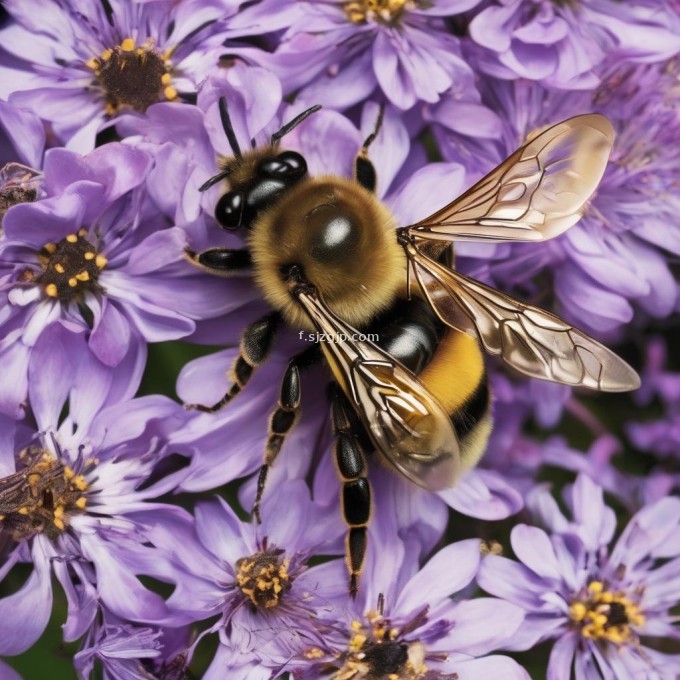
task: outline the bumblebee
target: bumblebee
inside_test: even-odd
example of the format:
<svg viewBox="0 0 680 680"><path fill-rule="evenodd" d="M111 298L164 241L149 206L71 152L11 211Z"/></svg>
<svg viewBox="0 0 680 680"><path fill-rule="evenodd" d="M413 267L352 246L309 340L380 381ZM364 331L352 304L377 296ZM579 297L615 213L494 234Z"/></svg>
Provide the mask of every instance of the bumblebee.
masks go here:
<svg viewBox="0 0 680 680"><path fill-rule="evenodd" d="M462 195L419 223L402 227L375 195L377 174L367 152L380 127L380 119L355 160L354 179L331 176L310 177L302 154L280 148L280 139L320 107L309 108L272 136L269 144L242 154L232 127L225 98L218 105L234 157L221 159L221 170L200 189L228 179L229 188L216 203L215 216L222 229L245 232L248 249L215 248L186 254L195 265L223 276L250 272L273 311L244 329L239 354L231 368L232 385L218 404L190 406L211 413L223 407L244 388L255 369L265 361L281 325L318 332L326 341L291 358L283 377L278 405L272 414L253 512L256 519L268 471L300 414L300 370L323 358L332 373L331 416L335 440L333 453L341 485L342 513L347 524L346 549L350 593L356 594L367 545L367 528L371 513L371 492L367 475L367 455L375 453L383 462L422 487L436 491L452 486L461 472L474 466L483 455L491 429L490 393L482 352L497 356L527 376L603 391L628 391L640 386L636 371L604 346L554 315L509 296L452 269L452 241L541 241L558 236L578 221L585 204L603 176L614 135L610 122L599 114L575 116L538 134ZM376 333L378 342L362 339L361 331Z"/></svg>

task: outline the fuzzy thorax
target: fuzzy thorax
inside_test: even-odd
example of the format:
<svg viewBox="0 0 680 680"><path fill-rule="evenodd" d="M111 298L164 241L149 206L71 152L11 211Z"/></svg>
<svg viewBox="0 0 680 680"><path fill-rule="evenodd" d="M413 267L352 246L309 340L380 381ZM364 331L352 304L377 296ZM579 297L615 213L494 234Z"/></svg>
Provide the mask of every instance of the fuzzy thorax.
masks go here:
<svg viewBox="0 0 680 680"><path fill-rule="evenodd" d="M300 267L306 282L312 284L325 304L350 325L361 328L393 302L405 278L406 268L405 254L396 241L394 217L376 197L351 180L322 176L304 182L287 192L277 204L258 219L252 230L250 246L256 273L256 280L268 302L283 313L292 328L313 330L302 309L291 295L289 285L285 279L285 271L293 265Z"/></svg>

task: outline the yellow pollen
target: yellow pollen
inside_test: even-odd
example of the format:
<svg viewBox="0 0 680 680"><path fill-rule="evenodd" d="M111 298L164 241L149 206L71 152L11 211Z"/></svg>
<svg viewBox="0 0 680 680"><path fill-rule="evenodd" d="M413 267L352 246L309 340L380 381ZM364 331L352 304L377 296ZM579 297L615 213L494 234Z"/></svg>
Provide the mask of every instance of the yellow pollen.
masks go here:
<svg viewBox="0 0 680 680"><path fill-rule="evenodd" d="M85 479L82 475L79 475L72 480L73 485L80 491L85 491L89 486Z"/></svg>
<svg viewBox="0 0 680 680"><path fill-rule="evenodd" d="M570 616L573 620L579 622L585 618L587 611L586 605L581 602L574 602L570 607Z"/></svg>
<svg viewBox="0 0 680 680"><path fill-rule="evenodd" d="M349 650L353 652L358 652L363 646L367 639L367 635L357 633L357 634L353 635L350 641L349 646Z"/></svg>
<svg viewBox="0 0 680 680"><path fill-rule="evenodd" d="M135 48L135 43L134 39L130 38L126 38L121 42L120 47L122 51L126 51L129 52L134 50Z"/></svg>
<svg viewBox="0 0 680 680"><path fill-rule="evenodd" d="M56 285L54 284L48 284L45 288L45 293L50 297L54 297L55 299L58 295L58 290Z"/></svg>
<svg viewBox="0 0 680 680"><path fill-rule="evenodd" d="M97 70L100 65L100 62L98 58L92 58L86 62L86 66L91 69L93 70Z"/></svg>
<svg viewBox="0 0 680 680"><path fill-rule="evenodd" d="M277 552L260 552L248 558L243 558L237 561L238 570L235 577L236 583L251 603L257 607L272 608L278 606L281 597L290 584L287 570L289 559L280 560Z"/></svg>
<svg viewBox="0 0 680 680"><path fill-rule="evenodd" d="M303 653L306 659L319 659L324 657L325 655L323 651L317 647L313 647Z"/></svg>
<svg viewBox="0 0 680 680"><path fill-rule="evenodd" d="M96 265L99 269L103 269L106 265L108 263L108 259L104 256L100 254L97 254L95 259L95 263Z"/></svg>
<svg viewBox="0 0 680 680"><path fill-rule="evenodd" d="M70 242L71 243L76 243L78 240L78 236L75 234L70 234L66 236L66 241Z"/></svg>
<svg viewBox="0 0 680 680"><path fill-rule="evenodd" d="M55 517L53 521L53 524L62 532L65 528L65 524L63 520L56 517Z"/></svg>
<svg viewBox="0 0 680 680"><path fill-rule="evenodd" d="M164 88L163 92L166 99L171 100L177 98L178 94L177 90L173 87L172 86L168 86Z"/></svg>
<svg viewBox="0 0 680 680"><path fill-rule="evenodd" d="M171 81L171 75L168 73L166 73L162 75L161 79L161 83L164 85L169 85Z"/></svg>
<svg viewBox="0 0 680 680"><path fill-rule="evenodd" d="M584 595L570 605L569 612L571 620L579 627L581 635L585 638L610 642L616 645L634 644L637 638L631 627L644 625L645 618L637 604L620 592L605 589L605 584L600 581L592 581L588 585Z"/></svg>
<svg viewBox="0 0 680 680"><path fill-rule="evenodd" d="M102 60L106 61L110 59L113 53L113 49L107 49L103 51L101 56Z"/></svg>
<svg viewBox="0 0 680 680"><path fill-rule="evenodd" d="M87 271L83 271L77 274L76 273L76 278L80 281L88 281L90 277L89 278L89 274Z"/></svg>
<svg viewBox="0 0 680 680"><path fill-rule="evenodd" d="M26 515L29 513L29 509L26 507L21 507L18 511L18 513L22 515Z"/></svg>
<svg viewBox="0 0 680 680"><path fill-rule="evenodd" d="M77 279L73 277L68 280L68 283L70 287L74 287L77 286Z"/></svg>
<svg viewBox="0 0 680 680"><path fill-rule="evenodd" d="M94 259L96 254L93 252L87 252L83 255L86 260L90 260Z"/></svg>
<svg viewBox="0 0 680 680"><path fill-rule="evenodd" d="M416 0L352 0L344 4L345 13L350 22L356 24L363 24L369 21L384 23L392 23L399 19L405 10L414 8L418 5Z"/></svg>
<svg viewBox="0 0 680 680"><path fill-rule="evenodd" d="M80 509L85 509L85 508L87 504L87 498L85 497L80 497L76 502L76 506Z"/></svg>
<svg viewBox="0 0 680 680"><path fill-rule="evenodd" d="M58 263L55 266L55 270L59 273L64 273L65 271L65 269L62 264Z"/></svg>
<svg viewBox="0 0 680 680"><path fill-rule="evenodd" d="M57 247L55 243L51 242L47 242L43 247L43 248L48 254L52 254L56 251Z"/></svg>
<svg viewBox="0 0 680 680"><path fill-rule="evenodd" d="M70 466L65 466L64 471L64 475L67 480L73 479L72 478L76 475Z"/></svg>
<svg viewBox="0 0 680 680"><path fill-rule="evenodd" d="M53 513L55 518L62 518L64 515L64 508L61 504L54 509L54 513Z"/></svg>

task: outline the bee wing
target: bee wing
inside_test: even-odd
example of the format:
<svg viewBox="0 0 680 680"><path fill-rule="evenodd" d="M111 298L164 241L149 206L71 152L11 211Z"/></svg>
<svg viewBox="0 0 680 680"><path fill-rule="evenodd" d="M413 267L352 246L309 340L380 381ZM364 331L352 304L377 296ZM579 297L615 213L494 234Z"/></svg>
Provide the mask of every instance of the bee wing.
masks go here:
<svg viewBox="0 0 680 680"><path fill-rule="evenodd" d="M472 279L451 270L422 253L413 243L406 248L409 259L409 274L416 279L425 296L443 322L457 329L477 336L486 351L501 358L516 369L529 376L575 386L582 386L597 390L615 392L637 389L641 383L637 373L625 362L599 342L550 313L522 302Z"/></svg>
<svg viewBox="0 0 680 680"><path fill-rule="evenodd" d="M322 349L335 377L357 413L378 450L387 462L412 481L430 490L441 490L454 484L460 469L460 455L457 437L449 416L439 403L413 374L370 341L355 339L361 334L336 316L312 293L299 293L298 298L309 318L326 340L322 344Z"/></svg>
<svg viewBox="0 0 680 680"><path fill-rule="evenodd" d="M408 235L430 240L507 241L542 241L557 236L579 221L583 207L603 176L614 138L614 131L606 117L596 114L587 114L571 118L542 132L518 150L460 197L426 219L408 228Z"/></svg>
<svg viewBox="0 0 680 680"><path fill-rule="evenodd" d="M30 498L30 490L27 482L28 474L28 470L22 470L0 479L0 514L8 514L17 510Z"/></svg>

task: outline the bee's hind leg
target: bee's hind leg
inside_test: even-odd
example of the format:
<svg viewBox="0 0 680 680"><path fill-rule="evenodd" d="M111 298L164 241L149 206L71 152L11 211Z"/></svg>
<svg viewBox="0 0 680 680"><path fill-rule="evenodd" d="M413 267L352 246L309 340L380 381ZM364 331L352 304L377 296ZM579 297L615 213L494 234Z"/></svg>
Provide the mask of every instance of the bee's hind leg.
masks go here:
<svg viewBox="0 0 680 680"><path fill-rule="evenodd" d="M300 370L318 362L321 358L321 352L318 344L294 356L290 361L283 376L277 408L270 417L263 464L260 469L257 485L256 499L253 506L252 513L258 523L261 522L260 509L263 494L269 469L275 460L282 447L286 437L293 429L299 417L301 396L300 379Z"/></svg>
<svg viewBox="0 0 680 680"><path fill-rule="evenodd" d="M332 399L332 418L335 441L334 452L337 471L342 483L342 509L343 517L348 527L346 538L346 561L350 576L349 591L353 598L358 594L358 582L364 563L368 537L367 528L371 513L371 491L367 476L367 467L365 455L358 437L354 436L348 412L349 406L345 397L338 387Z"/></svg>

